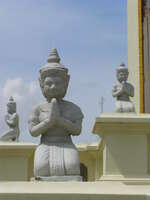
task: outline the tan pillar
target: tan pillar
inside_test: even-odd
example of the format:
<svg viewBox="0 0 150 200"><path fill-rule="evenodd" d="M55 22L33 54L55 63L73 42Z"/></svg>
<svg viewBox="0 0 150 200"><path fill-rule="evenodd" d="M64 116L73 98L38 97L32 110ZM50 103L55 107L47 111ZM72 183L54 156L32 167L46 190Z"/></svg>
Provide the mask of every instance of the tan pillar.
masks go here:
<svg viewBox="0 0 150 200"><path fill-rule="evenodd" d="M148 173L149 169L148 162L150 154L148 156L149 149L149 145L148 136L150 133L150 115L138 114L139 115L133 114L111 113L113 114L103 114L98 118L96 120L94 127L93 132L101 136L104 142L103 161L103 174L100 180L110 180L117 181L115 180L130 181L143 181L145 182L150 181L150 177Z"/></svg>
<svg viewBox="0 0 150 200"><path fill-rule="evenodd" d="M142 74L141 57L141 53L140 51L142 50L140 38L140 28L139 30L140 23L139 8L141 0L128 0L127 2L127 6L128 24L128 62L129 78L129 82L130 82L134 85L135 91L135 95L133 99L133 100L135 104L137 114L138 113L142 111L143 111L143 90L142 92L143 87Z"/></svg>

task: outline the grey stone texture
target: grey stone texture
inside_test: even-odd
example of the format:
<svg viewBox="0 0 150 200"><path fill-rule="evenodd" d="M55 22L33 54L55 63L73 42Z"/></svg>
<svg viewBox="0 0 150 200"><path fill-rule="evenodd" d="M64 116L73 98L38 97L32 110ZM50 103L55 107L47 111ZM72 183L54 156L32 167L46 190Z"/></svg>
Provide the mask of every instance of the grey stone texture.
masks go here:
<svg viewBox="0 0 150 200"><path fill-rule="evenodd" d="M14 97L10 97L9 101L7 105L7 110L8 112L6 116L5 115L5 120L7 124L9 127L9 128L5 133L4 132L0 138L0 141L18 141L19 139L19 133L20 135L19 126L19 117L17 113L16 112L16 103L13 98Z"/></svg>
<svg viewBox="0 0 150 200"><path fill-rule="evenodd" d="M63 99L66 93L70 77L68 74L68 69L63 66L60 62L60 58L56 49L52 49L49 57L48 58L48 62L40 71L40 83L41 89L43 94L47 101L37 106L32 110L29 120L29 130L32 136L36 137L41 135L41 140L40 144L37 148L35 153L34 164L34 171L35 179L39 180L52 181L67 181L68 176L68 181L75 180L79 180L80 172L80 167L78 154L77 150L75 146L72 142L71 135L75 136L79 135L81 131L83 115L79 107L73 103Z"/></svg>
<svg viewBox="0 0 150 200"><path fill-rule="evenodd" d="M113 97L117 98L116 99L115 111L118 112L135 112L135 108L133 102L131 102L130 97L133 97L134 95L134 88L131 84L127 82L128 76L128 70L123 63L122 63L117 70L117 75L118 83L114 85L112 92Z"/></svg>

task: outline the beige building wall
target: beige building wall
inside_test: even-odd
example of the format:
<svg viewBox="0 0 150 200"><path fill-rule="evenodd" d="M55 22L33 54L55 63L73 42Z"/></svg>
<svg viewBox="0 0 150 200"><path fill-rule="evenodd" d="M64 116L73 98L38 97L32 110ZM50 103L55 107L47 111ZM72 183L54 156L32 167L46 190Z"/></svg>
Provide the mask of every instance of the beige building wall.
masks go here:
<svg viewBox="0 0 150 200"><path fill-rule="evenodd" d="M139 0L128 0L127 4L128 18L128 59L129 77L129 81L134 85L135 91L135 95L133 99L133 100L135 103L136 108L136 112L140 113L140 61L139 54L140 56L139 47Z"/></svg>
<svg viewBox="0 0 150 200"><path fill-rule="evenodd" d="M0 181L30 181L30 180L33 176L33 171L34 153L37 146L37 144L18 142L20 143L12 142L14 143L5 142L1 143L0 144ZM98 143L88 144L76 145L78 150L79 154L80 163L84 164L84 165L87 169L87 180L89 181L93 181L97 180L102 172L102 149L103 151L102 145L103 147L102 142Z"/></svg>
<svg viewBox="0 0 150 200"><path fill-rule="evenodd" d="M0 181L29 181L32 176L33 178L33 166L34 152L37 145L30 143L24 143L18 142L20 143L14 142L1 142L0 145Z"/></svg>
<svg viewBox="0 0 150 200"><path fill-rule="evenodd" d="M94 181L99 180L100 176L102 176L103 172L103 141L101 140L100 142L94 143L89 144L77 145L77 148L79 153L80 163L82 163L87 167L88 171L88 181Z"/></svg>

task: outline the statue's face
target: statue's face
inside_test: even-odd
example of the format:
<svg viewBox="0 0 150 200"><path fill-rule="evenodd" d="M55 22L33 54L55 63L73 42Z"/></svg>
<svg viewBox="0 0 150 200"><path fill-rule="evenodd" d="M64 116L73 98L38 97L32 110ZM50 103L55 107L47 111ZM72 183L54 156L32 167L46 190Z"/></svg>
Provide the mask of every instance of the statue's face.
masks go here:
<svg viewBox="0 0 150 200"><path fill-rule="evenodd" d="M121 71L117 73L117 78L120 83L124 81L127 81L128 77L128 72L126 71Z"/></svg>
<svg viewBox="0 0 150 200"><path fill-rule="evenodd" d="M8 113L12 114L16 112L16 106L13 104L9 104L8 103L7 108Z"/></svg>
<svg viewBox="0 0 150 200"><path fill-rule="evenodd" d="M52 77L53 76L49 77L51 76L47 77L44 79L43 86L42 91L43 89L43 93L47 100L50 101L52 98L61 99L65 96L67 88L66 84L66 80L65 82L64 78L58 76Z"/></svg>

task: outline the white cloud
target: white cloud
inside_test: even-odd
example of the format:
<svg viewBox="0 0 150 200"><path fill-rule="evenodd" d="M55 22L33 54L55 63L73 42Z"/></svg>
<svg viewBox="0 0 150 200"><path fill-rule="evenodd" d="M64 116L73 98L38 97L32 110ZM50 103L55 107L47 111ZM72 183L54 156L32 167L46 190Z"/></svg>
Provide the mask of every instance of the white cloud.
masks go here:
<svg viewBox="0 0 150 200"><path fill-rule="evenodd" d="M8 99L11 96L13 96L16 101L18 102L24 99L24 98L30 96L28 95L33 95L37 90L37 86L36 82L25 83L22 78L18 78L14 79L10 79L6 81L2 90L3 97Z"/></svg>
<svg viewBox="0 0 150 200"><path fill-rule="evenodd" d="M10 96L15 96L13 97L17 100L20 100L21 99L21 95L22 91L23 83L21 78L17 78L13 80L7 80L4 85L3 89L2 93L3 91L3 95L6 99L7 98Z"/></svg>
<svg viewBox="0 0 150 200"><path fill-rule="evenodd" d="M31 81L28 87L29 92L31 95L36 92L34 91L37 91L38 87L37 88L37 83L32 81L32 83Z"/></svg>

